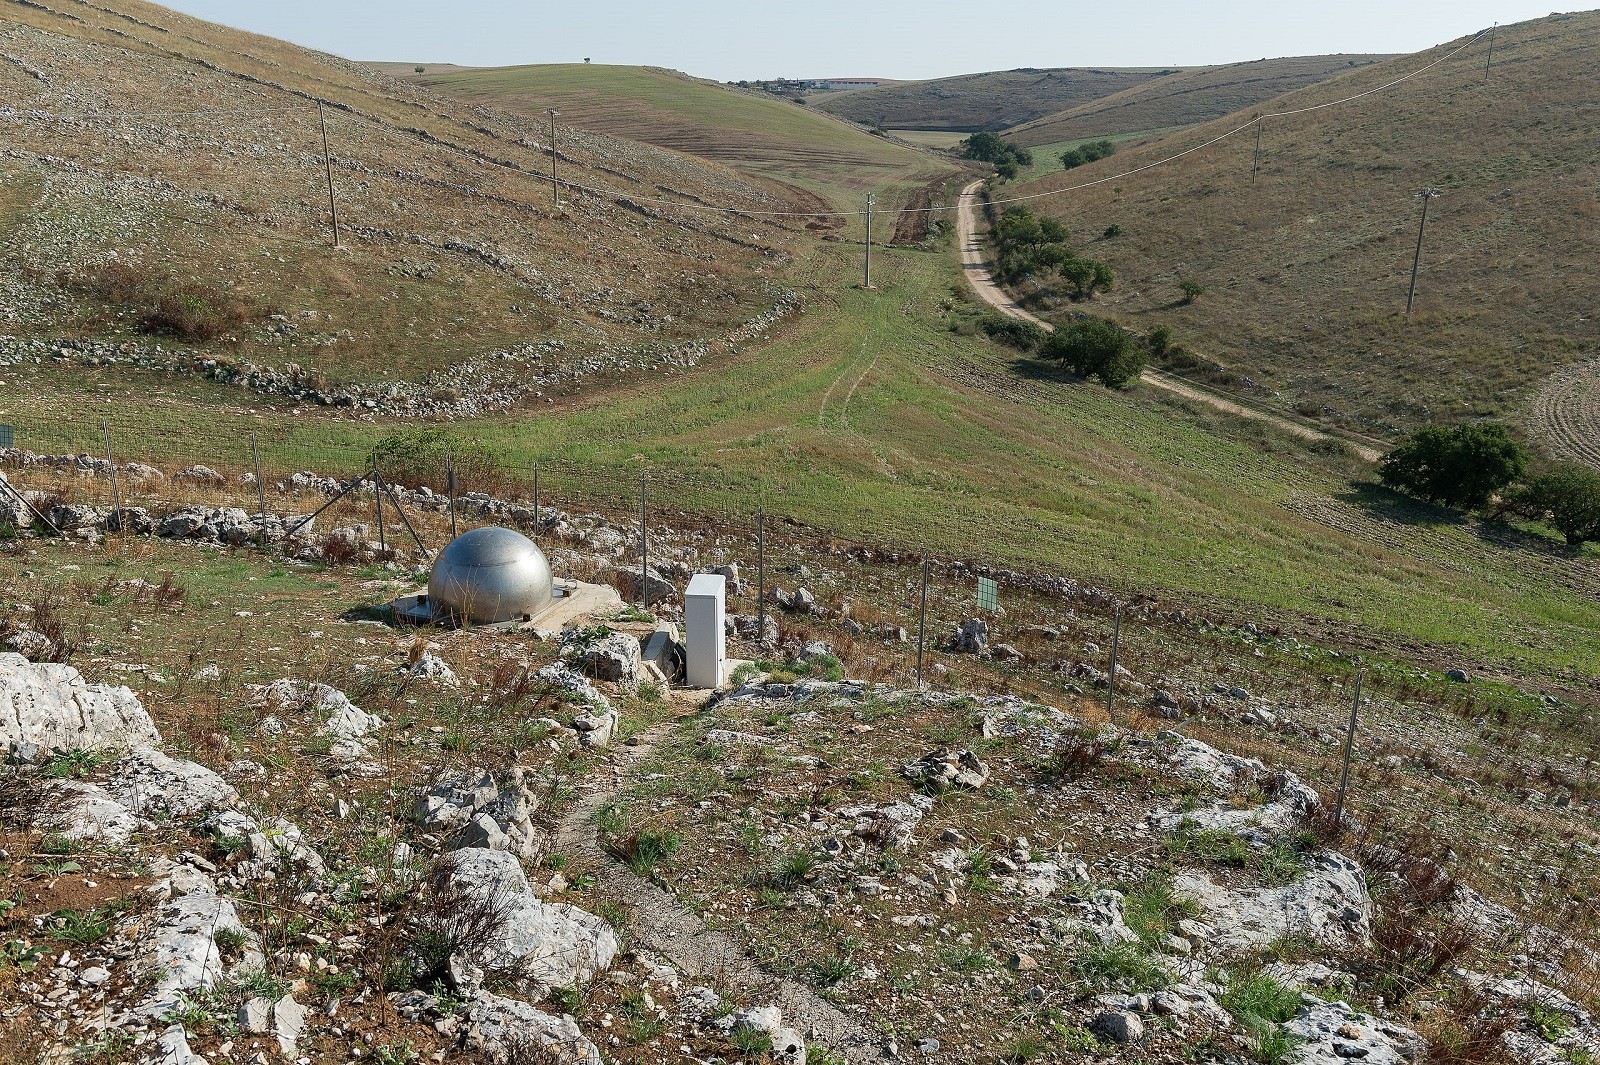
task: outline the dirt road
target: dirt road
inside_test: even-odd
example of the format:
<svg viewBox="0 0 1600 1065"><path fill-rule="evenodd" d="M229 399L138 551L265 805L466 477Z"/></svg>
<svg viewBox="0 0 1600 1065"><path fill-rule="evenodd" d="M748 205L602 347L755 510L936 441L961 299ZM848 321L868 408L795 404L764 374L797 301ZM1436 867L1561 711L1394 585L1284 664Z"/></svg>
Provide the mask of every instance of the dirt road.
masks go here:
<svg viewBox="0 0 1600 1065"><path fill-rule="evenodd" d="M978 180L961 191L957 214L957 236L964 275L979 298L1003 314L1035 324L1048 331L1053 331L1053 326L1025 310L1007 295L994 280L987 263L987 250L977 225L978 191L983 183ZM1181 380L1160 370L1146 369L1141 376L1142 382L1230 414L1271 424L1304 439L1319 440L1339 440L1369 462L1377 462L1382 453L1375 448L1344 436L1319 430L1284 417L1249 407Z"/></svg>

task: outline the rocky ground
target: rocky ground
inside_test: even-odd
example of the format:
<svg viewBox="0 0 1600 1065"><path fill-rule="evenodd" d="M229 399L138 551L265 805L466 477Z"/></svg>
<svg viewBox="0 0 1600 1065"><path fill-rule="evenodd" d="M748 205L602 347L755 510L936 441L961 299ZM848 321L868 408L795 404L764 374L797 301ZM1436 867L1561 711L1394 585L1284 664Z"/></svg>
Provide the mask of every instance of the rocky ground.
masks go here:
<svg viewBox="0 0 1600 1065"><path fill-rule="evenodd" d="M909 562L859 544L820 549L803 529L768 534L768 627L756 625L748 530L698 524L651 527L651 615L631 608L569 636L397 631L382 605L415 583L421 558L375 542L361 503L286 535L337 483L311 474L270 486L271 513L227 505L255 490L200 470L121 470L146 482L138 503L115 513L71 501L71 486L104 474L90 458L6 453L7 474L67 537L0 540L0 731L11 753L0 787L5 825L0 977L6 1060L217 1061L1069 1060L1088 1055L1148 1060L1581 1062L1597 1052L1587 898L1594 813L1578 711L1553 692L1510 693L1476 678L1372 659L1346 825L1329 814L1341 746L1348 651L1175 603L1125 602L1061 576L1000 572L1005 612L974 617L967 587L978 567L942 564L933 589L925 692L910 682L916 628ZM674 691L595 657L674 617L689 574L714 566L733 579L736 653L751 660L722 695ZM520 524L544 544L559 572L637 591L636 523L478 496L461 503L458 521ZM432 543L446 519L444 500L408 490L402 501ZM1118 688L1106 715L1111 615L1120 604ZM15 506L9 525L44 528Z"/></svg>

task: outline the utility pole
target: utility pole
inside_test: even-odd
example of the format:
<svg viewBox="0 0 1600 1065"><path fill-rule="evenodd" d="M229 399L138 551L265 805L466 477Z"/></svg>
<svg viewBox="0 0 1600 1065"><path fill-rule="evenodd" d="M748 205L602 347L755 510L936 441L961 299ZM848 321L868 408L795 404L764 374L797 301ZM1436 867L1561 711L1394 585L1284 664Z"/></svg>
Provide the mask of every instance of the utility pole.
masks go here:
<svg viewBox="0 0 1600 1065"><path fill-rule="evenodd" d="M1484 77L1485 83L1489 81L1490 69L1492 63L1497 27L1497 22L1491 28L1488 51L1486 59Z"/></svg>
<svg viewBox="0 0 1600 1065"><path fill-rule="evenodd" d="M874 196L873 192L868 192L866 198L865 222L866 226L866 243L864 288L872 289L871 255L872 249L872 216L874 201Z"/></svg>
<svg viewBox="0 0 1600 1065"><path fill-rule="evenodd" d="M324 107L321 101L317 101L319 124L324 152L325 169L332 230L333 246L337 248L339 244L337 216L332 179L331 162L326 126Z"/></svg>
<svg viewBox="0 0 1600 1065"><path fill-rule="evenodd" d="M559 112L550 108L547 112L550 118L550 143L552 194L554 203L558 208L560 204L557 171L556 122Z"/></svg>
<svg viewBox="0 0 1600 1065"><path fill-rule="evenodd" d="M1262 121L1259 115L1256 121L1256 130L1254 159L1252 169L1251 182L1252 188L1256 185L1261 152Z"/></svg>
<svg viewBox="0 0 1600 1065"><path fill-rule="evenodd" d="M1432 198L1440 194L1439 190L1430 187L1422 189L1420 195L1422 202L1422 212L1411 280L1406 310L1408 317L1412 312L1416 289L1429 203Z"/></svg>

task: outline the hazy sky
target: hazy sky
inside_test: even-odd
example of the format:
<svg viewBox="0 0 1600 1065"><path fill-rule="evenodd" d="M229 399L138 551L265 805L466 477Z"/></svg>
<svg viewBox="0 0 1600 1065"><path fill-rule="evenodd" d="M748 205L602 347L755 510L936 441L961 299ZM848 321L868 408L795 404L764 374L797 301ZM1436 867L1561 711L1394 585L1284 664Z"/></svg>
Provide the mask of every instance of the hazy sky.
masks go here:
<svg viewBox="0 0 1600 1065"><path fill-rule="evenodd" d="M924 78L1012 67L1197 65L1306 54L1415 51L1487 27L1547 15L1551 0L1112 0L1105 2L986 0L800 0L796 2L625 0L532 3L500 0L165 0L181 11L353 58L488 65L582 61L667 66L710 78L866 76Z"/></svg>

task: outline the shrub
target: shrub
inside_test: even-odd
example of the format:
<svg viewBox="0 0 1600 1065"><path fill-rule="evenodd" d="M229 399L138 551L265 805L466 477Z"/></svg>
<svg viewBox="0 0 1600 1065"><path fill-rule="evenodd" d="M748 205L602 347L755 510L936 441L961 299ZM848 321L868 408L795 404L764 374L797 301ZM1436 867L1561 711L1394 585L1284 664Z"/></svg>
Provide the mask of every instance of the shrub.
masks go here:
<svg viewBox="0 0 1600 1065"><path fill-rule="evenodd" d="M1148 335L1146 342L1148 348L1153 355L1160 356L1168 351L1172 343L1172 329L1168 326L1163 325L1155 327Z"/></svg>
<svg viewBox="0 0 1600 1065"><path fill-rule="evenodd" d="M1384 458L1379 473L1385 485L1434 503L1468 510L1484 507L1500 491L1524 474L1528 460L1525 450L1511 438L1504 426L1490 421L1451 426L1427 426L1412 433Z"/></svg>
<svg viewBox="0 0 1600 1065"><path fill-rule="evenodd" d="M1019 145L1004 140L993 132L980 132L972 135L962 142L962 157L994 164L1003 177L1014 178L1021 167L1031 166L1034 161L1031 151Z"/></svg>
<svg viewBox="0 0 1600 1065"><path fill-rule="evenodd" d="M1104 319L1087 319L1072 324L1055 332L1043 347L1042 354L1046 357L1063 363L1080 376L1099 378L1107 387L1120 388L1138 377L1145 365L1144 355L1128 333L1115 323Z"/></svg>
<svg viewBox="0 0 1600 1065"><path fill-rule="evenodd" d="M1029 352L1037 350L1047 337L1045 331L1034 323L995 312L985 312L979 319L979 327L991 339L1022 351Z"/></svg>
<svg viewBox="0 0 1600 1065"><path fill-rule="evenodd" d="M144 272L126 263L108 263L94 268L78 279L64 273L56 275L59 283L129 309L137 316L140 327L147 332L171 335L183 340L203 342L240 330L269 313L265 308L257 307L236 292L215 288L194 280L180 280L161 272Z"/></svg>
<svg viewBox="0 0 1600 1065"><path fill-rule="evenodd" d="M1116 149L1115 143L1107 139L1087 143L1067 150L1060 157L1064 169L1068 170L1115 155Z"/></svg>
<svg viewBox="0 0 1600 1065"><path fill-rule="evenodd" d="M1546 522L1563 534L1569 547L1577 547L1586 541L1600 538L1600 473L1575 463L1561 463L1529 480L1513 501L1513 509L1533 519Z"/></svg>
<svg viewBox="0 0 1600 1065"><path fill-rule="evenodd" d="M446 478L447 466L452 464L457 476L458 491L482 490L507 480L506 470L499 456L442 428L426 427L399 430L384 437L373 447L372 458L387 481L414 489L425 485L440 491L447 490Z"/></svg>
<svg viewBox="0 0 1600 1065"><path fill-rule="evenodd" d="M1183 295L1182 303L1186 305L1191 304L1207 291L1205 286L1197 280L1191 278L1179 279L1179 287Z"/></svg>

